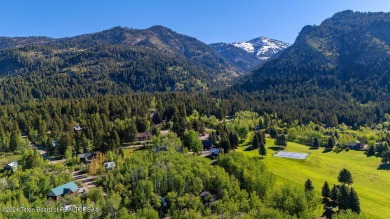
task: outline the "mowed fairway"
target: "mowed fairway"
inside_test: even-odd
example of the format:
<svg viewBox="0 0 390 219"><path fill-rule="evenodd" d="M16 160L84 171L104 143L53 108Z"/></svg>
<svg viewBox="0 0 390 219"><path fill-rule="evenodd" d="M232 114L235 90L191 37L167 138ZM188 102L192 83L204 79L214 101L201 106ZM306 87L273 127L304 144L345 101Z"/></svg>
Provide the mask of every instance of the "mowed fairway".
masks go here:
<svg viewBox="0 0 390 219"><path fill-rule="evenodd" d="M306 160L298 160L271 156L275 152L268 148L267 152L267 156L264 161L270 170L282 181L290 181L303 186L304 182L309 178L313 183L316 190L320 192L325 181L327 181L331 187L338 183L337 178L339 171L343 168L347 168L352 174L354 183L352 185L356 190L360 199L361 208L365 215L371 218L390 218L390 170L377 170L380 163L380 158L368 157L361 151L342 151L338 153L332 151L323 154L323 148L316 150L309 150L309 147L289 141L285 151L311 153ZM241 147L236 150L250 156L259 156L257 150L249 151L244 151L245 147ZM274 144L274 139L267 139L267 147L272 147Z"/></svg>

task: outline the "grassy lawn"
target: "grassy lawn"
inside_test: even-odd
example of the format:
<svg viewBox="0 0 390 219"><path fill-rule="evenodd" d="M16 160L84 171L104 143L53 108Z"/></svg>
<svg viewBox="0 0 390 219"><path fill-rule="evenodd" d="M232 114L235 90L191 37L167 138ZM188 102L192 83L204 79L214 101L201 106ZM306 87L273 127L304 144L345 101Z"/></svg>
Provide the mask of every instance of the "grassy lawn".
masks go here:
<svg viewBox="0 0 390 219"><path fill-rule="evenodd" d="M22 155L15 155L11 153L2 153L0 156L0 167L2 170L4 166L11 162L20 160L22 157Z"/></svg>
<svg viewBox="0 0 390 219"><path fill-rule="evenodd" d="M320 192L323 185L324 181L328 181L329 185L337 184L337 178L339 171L343 168L347 168L352 174L354 183L352 185L356 190L360 199L361 207L362 211L370 218L390 218L390 172L387 170L377 170L380 163L380 158L370 157L366 157L362 151L342 151L338 153L332 151L323 154L323 148L316 150L309 150L309 147L289 141L285 151L311 153L306 160L298 160L275 157L271 156L274 153L273 146L274 139L267 139L268 153L264 161L270 170L282 181L289 181L303 186L304 182L309 178L313 183L316 190ZM249 156L259 156L257 150L249 151L244 151L245 147L239 147L237 150Z"/></svg>

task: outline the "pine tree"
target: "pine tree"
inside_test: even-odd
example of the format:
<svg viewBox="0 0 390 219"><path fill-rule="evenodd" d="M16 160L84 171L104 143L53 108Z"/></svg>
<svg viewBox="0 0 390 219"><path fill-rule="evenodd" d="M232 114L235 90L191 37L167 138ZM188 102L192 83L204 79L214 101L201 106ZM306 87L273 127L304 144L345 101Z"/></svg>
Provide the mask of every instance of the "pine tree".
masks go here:
<svg viewBox="0 0 390 219"><path fill-rule="evenodd" d="M322 188L322 196L326 198L329 198L330 196L330 189L329 185L327 181L326 180Z"/></svg>
<svg viewBox="0 0 390 219"><path fill-rule="evenodd" d="M285 135L282 133L283 134L279 134L276 139L274 143L276 144L274 145L285 147L287 146L287 143Z"/></svg>
<svg viewBox="0 0 390 219"><path fill-rule="evenodd" d="M360 202L357 194L355 190L351 187L349 195L349 200L350 208L353 212L360 213Z"/></svg>
<svg viewBox="0 0 390 219"><path fill-rule="evenodd" d="M258 136L259 135L254 135L253 139L252 140L252 148L254 149L258 149L260 146L260 142Z"/></svg>
<svg viewBox="0 0 390 219"><path fill-rule="evenodd" d="M314 189L314 187L310 179L307 179L307 180L304 185L305 192L312 192Z"/></svg>
<svg viewBox="0 0 390 219"><path fill-rule="evenodd" d="M375 147L372 145L371 145L368 150L367 152L367 156L371 156L375 155Z"/></svg>
<svg viewBox="0 0 390 219"><path fill-rule="evenodd" d="M353 183L352 175L351 175L350 171L344 168L340 171L338 178L338 181L341 183L345 184L349 184L349 185Z"/></svg>
<svg viewBox="0 0 390 219"><path fill-rule="evenodd" d="M319 140L317 137L314 137L314 139L312 145L313 148L319 148L320 147Z"/></svg>
<svg viewBox="0 0 390 219"><path fill-rule="evenodd" d="M338 190L335 184L334 183L334 187L333 185L331 192L330 193L330 198L335 202L337 202L337 196L338 198L337 194L338 196Z"/></svg>
<svg viewBox="0 0 390 219"><path fill-rule="evenodd" d="M329 137L327 145L327 149L332 149L334 146L334 141L332 137Z"/></svg>
<svg viewBox="0 0 390 219"><path fill-rule="evenodd" d="M274 127L270 127L269 132L271 138L276 138L278 134L276 130L275 131Z"/></svg>
<svg viewBox="0 0 390 219"><path fill-rule="evenodd" d="M232 148L237 148L238 144L239 144L239 140L237 134L234 132L230 132L229 135L229 140Z"/></svg>
<svg viewBox="0 0 390 219"><path fill-rule="evenodd" d="M347 186L344 184L340 186L339 191L337 197L337 201L339 209L343 210L351 208L350 207L350 201L349 192Z"/></svg>
<svg viewBox="0 0 390 219"><path fill-rule="evenodd" d="M262 157L263 159L264 157L267 153L266 148L263 142L260 142L259 149L259 155L263 156Z"/></svg>
<svg viewBox="0 0 390 219"><path fill-rule="evenodd" d="M261 141L262 140L264 145L266 145L266 141L265 132L264 131L260 131L259 133L261 137Z"/></svg>
<svg viewBox="0 0 390 219"><path fill-rule="evenodd" d="M13 131L11 135L10 140L9 147L12 152L14 152L19 149L20 145L20 143L19 132L17 131Z"/></svg>

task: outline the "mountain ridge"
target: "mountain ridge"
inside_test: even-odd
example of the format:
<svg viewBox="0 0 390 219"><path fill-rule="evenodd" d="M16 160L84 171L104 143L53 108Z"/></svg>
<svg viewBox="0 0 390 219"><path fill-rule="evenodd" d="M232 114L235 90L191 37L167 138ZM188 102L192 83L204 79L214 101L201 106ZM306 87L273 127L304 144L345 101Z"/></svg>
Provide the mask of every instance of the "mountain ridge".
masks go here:
<svg viewBox="0 0 390 219"><path fill-rule="evenodd" d="M238 68L248 72L263 64L272 57L277 55L289 46L289 44L281 41L262 36L248 41L243 42L223 43L224 42L210 44L214 49L218 53L224 58Z"/></svg>
<svg viewBox="0 0 390 219"><path fill-rule="evenodd" d="M359 12L345 11L337 13L333 16L325 20L319 26L307 26L303 27L295 42L276 58L266 63L260 68L254 71L253 75L247 80L240 87L246 90L263 90L273 86L292 84L299 86L299 84L311 83L317 86L328 89L342 89L365 102L375 99L381 91L390 92L389 82L390 44L390 13L367 13Z"/></svg>

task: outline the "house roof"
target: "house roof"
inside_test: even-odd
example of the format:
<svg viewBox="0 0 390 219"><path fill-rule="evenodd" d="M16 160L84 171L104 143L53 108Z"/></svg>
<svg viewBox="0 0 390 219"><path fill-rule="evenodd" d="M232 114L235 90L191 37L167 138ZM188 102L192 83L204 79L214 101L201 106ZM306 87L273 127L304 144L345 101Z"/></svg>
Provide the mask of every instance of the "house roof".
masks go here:
<svg viewBox="0 0 390 219"><path fill-rule="evenodd" d="M79 188L74 181L72 181L67 183L52 189L48 194L48 196L50 196L55 197L60 196L69 192L69 191L76 192Z"/></svg>
<svg viewBox="0 0 390 219"><path fill-rule="evenodd" d="M361 144L357 142L350 142L346 144L346 146L355 147L353 146L358 146Z"/></svg>
<svg viewBox="0 0 390 219"><path fill-rule="evenodd" d="M104 165L106 169L109 169L117 167L116 166L115 162L105 162Z"/></svg>
<svg viewBox="0 0 390 219"><path fill-rule="evenodd" d="M219 148L213 148L209 150L211 151L210 152L213 154L218 155L220 152Z"/></svg>
<svg viewBox="0 0 390 219"><path fill-rule="evenodd" d="M6 165L12 167L17 167L18 166L18 162L14 161L15 162L12 162Z"/></svg>
<svg viewBox="0 0 390 219"><path fill-rule="evenodd" d="M91 153L85 153L83 154L78 154L77 156L81 158L81 159L84 158L88 158L94 155Z"/></svg>
<svg viewBox="0 0 390 219"><path fill-rule="evenodd" d="M139 132L137 136L140 138L141 136L141 138L144 137L150 137L153 135L149 132L141 132L140 134Z"/></svg>
<svg viewBox="0 0 390 219"><path fill-rule="evenodd" d="M73 127L75 131L81 131L83 129L78 125Z"/></svg>

